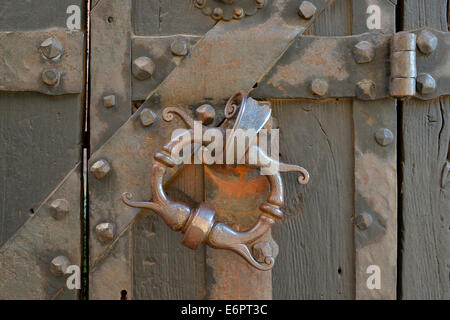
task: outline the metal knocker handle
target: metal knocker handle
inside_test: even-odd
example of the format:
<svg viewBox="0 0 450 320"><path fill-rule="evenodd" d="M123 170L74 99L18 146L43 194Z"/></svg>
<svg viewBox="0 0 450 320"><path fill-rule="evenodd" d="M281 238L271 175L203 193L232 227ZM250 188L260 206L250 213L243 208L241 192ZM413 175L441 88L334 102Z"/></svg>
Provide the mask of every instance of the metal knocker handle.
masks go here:
<svg viewBox="0 0 450 320"><path fill-rule="evenodd" d="M270 230L276 219L282 219L283 213L280 209L284 202L283 195L283 185L279 171L272 175L266 175L270 185L270 192L266 202L260 205L261 214L257 222L250 230L243 232L238 232L223 223L215 221L215 209L205 203L200 203L198 207L192 208L185 203L171 201L167 196L163 188L164 176L168 168L176 167L176 162L171 155L176 153L187 144L202 144L202 140L197 142L198 136L193 134L194 120L180 108L168 107L163 110L163 120L171 121L175 112L192 128L175 137L163 147L163 151L155 153L151 174L151 180L152 202L133 201L130 193L125 192L122 196L123 202L132 207L149 209L157 213L172 230L181 231L184 235L181 243L194 250L203 242L214 248L231 250L237 253L247 260L250 264L260 270L269 270L274 266L275 258L267 255L262 263L256 261L252 254L249 246L256 244L259 239ZM308 172L303 168L277 162L281 171L299 171L302 175L298 181L303 184L308 182L309 178ZM238 119L243 114L245 106L249 99L257 103L256 101L241 94L242 100ZM266 160L270 158L256 146L252 146L258 154L260 159ZM267 161L258 161L253 167L260 169L268 165ZM201 130L226 130L222 128L208 128L203 126ZM227 118L232 117L236 110L227 113ZM236 98L235 94L230 100ZM231 101L227 105L231 105Z"/></svg>

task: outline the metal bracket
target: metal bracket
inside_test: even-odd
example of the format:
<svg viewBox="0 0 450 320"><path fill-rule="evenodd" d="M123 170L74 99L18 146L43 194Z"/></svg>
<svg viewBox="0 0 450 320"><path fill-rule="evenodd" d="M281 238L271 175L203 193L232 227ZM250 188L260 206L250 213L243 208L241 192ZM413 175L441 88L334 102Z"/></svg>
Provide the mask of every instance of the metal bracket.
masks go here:
<svg viewBox="0 0 450 320"><path fill-rule="evenodd" d="M0 32L0 66L0 91L30 91L39 92L50 95L73 94L83 92L83 81L84 33L76 31L74 32L63 29L56 29L51 31L33 32Z"/></svg>
<svg viewBox="0 0 450 320"><path fill-rule="evenodd" d="M423 100L427 100L450 94L450 33L427 28L390 35L378 33L369 33L345 37L300 37L295 42L252 92L253 96L259 98L302 98L315 99L355 97L362 100L373 100L394 97L413 97Z"/></svg>

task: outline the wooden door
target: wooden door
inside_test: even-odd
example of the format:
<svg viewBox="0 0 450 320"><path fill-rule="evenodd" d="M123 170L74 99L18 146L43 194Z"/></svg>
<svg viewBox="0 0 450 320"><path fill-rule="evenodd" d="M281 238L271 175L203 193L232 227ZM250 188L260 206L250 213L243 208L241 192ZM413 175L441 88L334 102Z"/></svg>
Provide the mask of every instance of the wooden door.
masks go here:
<svg viewBox="0 0 450 320"><path fill-rule="evenodd" d="M81 291L75 288L68 289L66 285L67 277L62 270L71 265L81 267L83 263L82 236L83 225L82 186L82 168L81 164L83 143L85 100L85 45L86 7L84 1L54 0L36 1L1 1L0 8L0 178L1 202L0 209L0 299L77 299Z"/></svg>
<svg viewBox="0 0 450 320"><path fill-rule="evenodd" d="M169 1L146 0L95 0L79 4L82 17L87 10L88 20L82 19L79 32L65 30L69 14L52 16L45 5L36 9L37 18L29 25L19 16L0 11L0 38L6 30L25 38L32 30L34 40L55 31L55 37L86 35L86 46L63 45L85 53L86 67L70 53L50 62L34 51L39 66L57 69L80 62L81 86L74 89L65 85L79 82L63 77L59 89L1 76L7 91L32 92L0 92L2 146L0 174L3 180L0 245L0 298L133 299L450 299L449 266L449 197L448 193L449 143L449 91L447 1L403 0L290 0L240 1L203 0ZM234 252L215 249L202 244L195 251L182 246L183 234L171 230L153 211L126 206L121 194L131 192L135 201L151 201L151 170L154 156L170 140L172 131L187 125L178 117L166 122L163 113L166 107L179 107L194 119L209 118L209 128L225 122L224 105L237 90L244 90L249 96L271 105L270 127L279 129L279 161L300 165L309 171L310 182L299 186L296 173L283 173L284 216L263 238L264 246L277 261L270 271L259 271ZM194 207L203 201L216 209L216 219L237 231L245 231L254 225L261 213L259 206L268 197L269 183L257 170L231 166L186 164L169 170L163 184L169 198ZM66 287L67 276L54 276L52 259L62 256L81 269L82 294ZM52 202L69 204L69 213L52 218ZM65 11L72 2L47 0L48 6ZM404 70L396 61L405 55L417 59ZM404 32L413 45L405 49L396 40ZM395 93L396 81L415 85L400 87L414 92ZM85 92L88 125L83 139L84 125L83 116ZM19 13L25 9L11 0L9 6ZM435 89L430 90L429 76L435 80ZM411 74L397 76L398 68ZM0 70L7 68L0 56ZM200 107L206 104L212 107L205 112ZM88 158L80 159L84 147Z"/></svg>

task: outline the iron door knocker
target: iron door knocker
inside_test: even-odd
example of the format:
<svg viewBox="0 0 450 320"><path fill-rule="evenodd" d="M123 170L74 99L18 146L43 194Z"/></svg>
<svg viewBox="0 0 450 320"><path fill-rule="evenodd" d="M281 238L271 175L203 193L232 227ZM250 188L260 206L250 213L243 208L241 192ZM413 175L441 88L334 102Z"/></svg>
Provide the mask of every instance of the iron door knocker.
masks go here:
<svg viewBox="0 0 450 320"><path fill-rule="evenodd" d="M274 267L275 257L269 256L265 257L263 262L256 261L250 250L251 246L256 245L261 237L268 232L277 219L281 219L283 215L281 208L284 203L284 193L280 172L297 171L301 174L298 179L298 184L306 184L309 180L309 173L300 166L281 163L270 157L256 144L250 145L246 152L245 157L252 153L257 155L257 161L249 166L262 170L275 164L277 169L273 174L266 175L269 182L270 190L267 201L259 206L261 213L257 222L250 230L243 232L237 232L224 223L215 221L215 209L203 202L197 208L192 208L183 203L171 201L167 196L163 188L163 180L167 169L175 167L177 163L172 156L187 144L199 144L206 148L203 141L197 141L198 137L192 133L194 126L194 119L181 109L174 107L168 107L163 110L163 119L170 122L175 114L179 115L190 128L174 138L164 146L162 151L155 154L154 161L151 171L151 180L152 202L132 201L132 194L126 192L121 196L124 203L132 207L150 209L160 216L173 231L181 231L184 235L181 243L194 250L203 242L214 248L231 250L237 253L247 260L251 265L260 270L269 270ZM227 120L235 119L234 124L230 134L225 142L225 150L230 144L230 139L233 139L238 129L253 129L258 134L270 118L271 114L270 104L266 102L259 102L247 96L245 92L239 91L230 98L225 107L225 116ZM201 125L203 132L207 130L217 130L225 132L225 127L222 123L220 127L211 128ZM240 98L239 108L234 102ZM238 108L239 114L234 118Z"/></svg>

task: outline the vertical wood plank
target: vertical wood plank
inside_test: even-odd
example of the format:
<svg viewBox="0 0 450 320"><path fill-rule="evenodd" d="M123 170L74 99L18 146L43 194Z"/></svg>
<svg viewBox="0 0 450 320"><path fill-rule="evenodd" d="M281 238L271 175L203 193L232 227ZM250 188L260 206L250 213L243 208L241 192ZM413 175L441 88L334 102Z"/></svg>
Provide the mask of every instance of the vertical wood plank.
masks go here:
<svg viewBox="0 0 450 320"><path fill-rule="evenodd" d="M142 211L137 218L133 226L133 255L132 259L133 269L133 299L201 299L205 297L205 247L202 245L194 251L181 245L182 234L174 232L154 213L147 211ZM180 173L166 189L169 198L175 201L181 201L193 207L204 199L203 167L199 165L187 165L182 168Z"/></svg>
<svg viewBox="0 0 450 320"><path fill-rule="evenodd" d="M285 190L285 216L282 222L275 225L273 229L273 235L280 247L280 253L273 271L273 299L354 299L354 258L352 216L353 212L353 147L351 101L309 102L276 100L272 102L274 116L278 119L280 131L280 145L281 161L301 165L309 171L311 178L306 186L296 184L296 174L284 174L283 179Z"/></svg>
<svg viewBox="0 0 450 320"><path fill-rule="evenodd" d="M402 111L402 125L401 129L403 141L402 156L402 171L403 181L401 197L402 201L401 238L400 294L399 299L450 299L449 263L450 253L450 240L449 236L450 216L450 186L441 187L441 177L443 167L446 163L449 150L449 127L450 101L449 97L442 97L431 101L408 100L403 102ZM447 0L428 1L420 0L403 0L403 30L411 29L425 26L447 31Z"/></svg>
<svg viewBox="0 0 450 320"><path fill-rule="evenodd" d="M311 173L311 179L307 186L297 186L294 175L290 174L282 176L286 191L285 219L273 228L273 235L280 247L280 253L273 271L273 299L350 299L354 297L354 264L352 218L353 206L353 177L351 101L329 101L320 103L296 101L279 101L273 101L273 112L279 123L281 161L302 165ZM332 36L343 36L351 34L352 0L340 0L333 3L315 22L307 31L309 35Z"/></svg>
<svg viewBox="0 0 450 320"><path fill-rule="evenodd" d="M356 299L396 299L397 269L397 145L396 141L397 129L397 116L396 101L391 99L370 101L353 100L355 175L355 210L354 215ZM395 5L390 0L364 0L353 4L353 34L374 31L389 33L395 33ZM380 7L380 30L369 30L367 24L368 15L367 10L370 4ZM378 131L387 129L392 135L392 141L383 146L375 138ZM376 279L380 279L379 288Z"/></svg>

